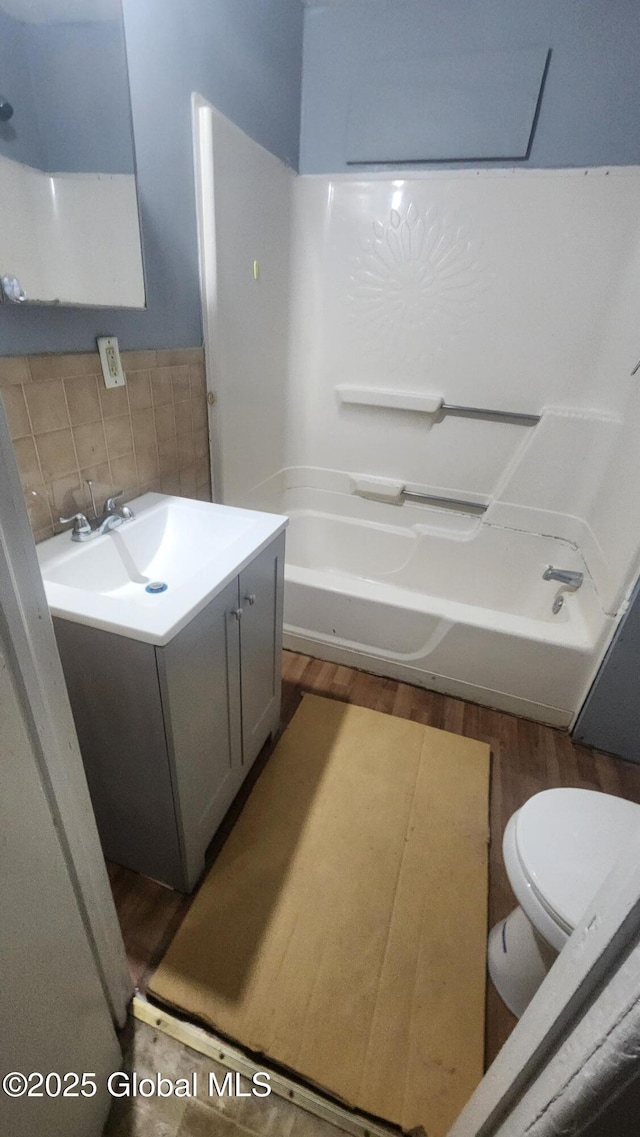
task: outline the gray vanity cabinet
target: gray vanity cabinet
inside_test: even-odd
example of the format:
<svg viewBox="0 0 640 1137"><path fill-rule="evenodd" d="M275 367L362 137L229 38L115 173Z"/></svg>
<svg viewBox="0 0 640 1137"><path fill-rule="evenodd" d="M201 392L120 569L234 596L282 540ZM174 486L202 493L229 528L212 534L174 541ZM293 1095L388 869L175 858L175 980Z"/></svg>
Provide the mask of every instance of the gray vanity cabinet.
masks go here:
<svg viewBox="0 0 640 1137"><path fill-rule="evenodd" d="M280 711L284 537L282 533L255 557L233 580L165 646L155 646L58 618L54 624L105 857L186 892L192 889L203 870L206 848L265 741L277 729Z"/></svg>
<svg viewBox="0 0 640 1137"><path fill-rule="evenodd" d="M235 614L238 610L238 582L237 578L196 617L165 647L156 649L159 679L170 764L174 772L177 813L188 882L192 886L202 869L205 849L239 787L242 768L241 680L240 671L240 622Z"/></svg>
<svg viewBox="0 0 640 1137"><path fill-rule="evenodd" d="M245 764L252 764L275 723L279 721L281 692L281 675L280 654L282 648L281 637L274 637L274 611L278 628L282 629L282 608L283 588L279 573L279 563L284 557L284 537L282 537L282 557L275 559L270 546L242 571L239 578L239 600L242 613L240 624L241 634L241 709L243 740L243 760Z"/></svg>

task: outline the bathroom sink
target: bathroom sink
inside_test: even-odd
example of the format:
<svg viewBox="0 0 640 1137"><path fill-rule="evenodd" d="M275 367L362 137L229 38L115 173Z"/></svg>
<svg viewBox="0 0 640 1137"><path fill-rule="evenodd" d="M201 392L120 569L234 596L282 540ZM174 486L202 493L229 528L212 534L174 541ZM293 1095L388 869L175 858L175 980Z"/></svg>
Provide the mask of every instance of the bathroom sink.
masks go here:
<svg viewBox="0 0 640 1137"><path fill-rule="evenodd" d="M68 531L39 544L37 552L51 614L161 646L165 644L235 576L288 522L285 517L153 493L146 494L130 503L135 517L109 532L85 542L73 542Z"/></svg>

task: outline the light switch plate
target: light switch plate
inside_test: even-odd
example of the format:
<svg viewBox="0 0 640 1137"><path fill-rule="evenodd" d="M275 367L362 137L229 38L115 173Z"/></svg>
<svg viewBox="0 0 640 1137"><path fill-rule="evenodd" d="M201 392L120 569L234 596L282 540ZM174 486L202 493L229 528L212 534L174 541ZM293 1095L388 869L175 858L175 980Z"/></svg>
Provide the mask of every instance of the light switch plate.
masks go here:
<svg viewBox="0 0 640 1137"><path fill-rule="evenodd" d="M121 362L119 351L118 341L116 337L98 337L97 342L105 385L108 389L125 385L126 381Z"/></svg>

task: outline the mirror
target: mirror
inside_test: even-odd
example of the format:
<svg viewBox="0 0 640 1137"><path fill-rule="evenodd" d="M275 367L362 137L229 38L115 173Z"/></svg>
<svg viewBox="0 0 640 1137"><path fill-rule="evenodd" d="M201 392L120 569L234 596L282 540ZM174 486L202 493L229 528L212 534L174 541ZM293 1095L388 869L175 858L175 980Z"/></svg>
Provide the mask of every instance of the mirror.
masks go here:
<svg viewBox="0 0 640 1137"><path fill-rule="evenodd" d="M146 304L135 173L135 160L121 0L0 0L0 277L4 302L143 308Z"/></svg>

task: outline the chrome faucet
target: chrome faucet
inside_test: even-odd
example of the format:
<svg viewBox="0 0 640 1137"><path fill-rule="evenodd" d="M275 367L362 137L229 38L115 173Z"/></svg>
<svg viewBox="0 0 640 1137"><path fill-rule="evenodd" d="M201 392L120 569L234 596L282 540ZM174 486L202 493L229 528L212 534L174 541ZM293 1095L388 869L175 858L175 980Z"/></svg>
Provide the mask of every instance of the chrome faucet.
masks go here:
<svg viewBox="0 0 640 1137"><path fill-rule="evenodd" d="M133 512L127 505L117 506L117 499L122 496L124 491L119 491L106 499L102 514L98 517L93 498L92 485L88 482L94 509L94 518L90 520L81 511L67 518L59 517L60 524L74 523L71 533L71 540L79 542L84 542L92 539L120 526L125 521L134 518Z"/></svg>
<svg viewBox="0 0 640 1137"><path fill-rule="evenodd" d="M564 606L564 592L575 592L582 585L585 575L581 572L570 570L558 569L553 566L549 565L543 574L543 579L558 582L560 586L556 593L552 605L552 611L554 615L558 614Z"/></svg>
<svg viewBox="0 0 640 1137"><path fill-rule="evenodd" d="M582 585L585 575L581 572L570 570L559 569L549 565L542 575L544 580L556 581L560 583L567 589L573 591L577 590Z"/></svg>
<svg viewBox="0 0 640 1137"><path fill-rule="evenodd" d="M118 498L123 496L123 491L117 491L113 496L107 497L102 515L107 519L110 517L118 517L124 520L131 520L134 516L133 511L126 505L118 506L116 503Z"/></svg>

